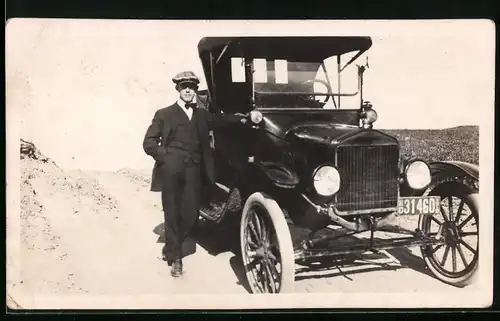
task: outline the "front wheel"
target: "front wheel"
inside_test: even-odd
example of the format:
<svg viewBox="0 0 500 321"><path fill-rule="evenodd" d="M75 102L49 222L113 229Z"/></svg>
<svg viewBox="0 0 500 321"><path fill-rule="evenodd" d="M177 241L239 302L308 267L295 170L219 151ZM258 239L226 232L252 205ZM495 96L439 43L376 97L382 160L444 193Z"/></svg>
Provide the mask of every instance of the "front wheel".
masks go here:
<svg viewBox="0 0 500 321"><path fill-rule="evenodd" d="M281 209L274 200L261 193L254 193L247 199L242 213L240 231L240 240L243 264L248 283L253 293L288 293L294 291L295 265L294 254L291 235L284 215Z"/></svg>
<svg viewBox="0 0 500 321"><path fill-rule="evenodd" d="M478 268L479 246L479 198L477 193L465 194L450 191L440 195L442 198L440 214L432 216L424 216L420 221L419 227L424 234L433 237L439 238L444 242L438 245L421 247L422 254L425 262L429 270L440 280L446 283L459 287L464 287L472 282Z"/></svg>

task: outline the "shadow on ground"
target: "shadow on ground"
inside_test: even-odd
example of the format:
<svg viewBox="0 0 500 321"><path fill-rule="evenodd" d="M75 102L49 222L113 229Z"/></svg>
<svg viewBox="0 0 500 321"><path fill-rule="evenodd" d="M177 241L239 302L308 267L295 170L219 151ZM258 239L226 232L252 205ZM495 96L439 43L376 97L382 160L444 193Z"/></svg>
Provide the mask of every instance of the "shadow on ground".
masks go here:
<svg viewBox="0 0 500 321"><path fill-rule="evenodd" d="M211 255L216 256L223 253L229 252L233 254L230 260L231 267L237 279L237 284L243 286L250 294L250 289L247 282L241 260L241 255L239 235L239 216L235 215L224 218L220 223L214 223L200 218L193 234L193 239L195 243L201 247ZM164 234L164 224L160 222L152 231L158 236L157 243L165 243ZM190 253L185 256L187 256L195 253Z"/></svg>
<svg viewBox="0 0 500 321"><path fill-rule="evenodd" d="M327 264L323 266L316 266L313 268L308 267L304 268L300 268L296 270L295 281L307 280L312 279L317 279L339 277L345 277L351 281L355 280L349 276L365 273L379 271L393 271L398 270L402 268L401 266L381 263L364 262L360 261L354 261L356 262L351 262L337 265ZM318 272L323 272L326 271L331 271L330 273L326 273L318 274ZM356 268L356 269L345 271L346 268ZM306 275L301 274L303 273L308 273L307 272L315 274Z"/></svg>
<svg viewBox="0 0 500 321"><path fill-rule="evenodd" d="M188 237L188 238L185 242L182 247L182 258L187 257L196 253L196 246L197 242L195 237ZM154 233L159 236L158 237L157 241L155 242L165 244L164 231L164 224L163 222L159 224L153 229L153 233ZM166 261L166 257L162 257L164 258L162 259Z"/></svg>
<svg viewBox="0 0 500 321"><path fill-rule="evenodd" d="M196 238L198 244L206 250L211 255L216 256L225 252L231 252L236 255L240 255L239 225L239 218L227 217L217 224L204 219L200 219L195 229L194 237Z"/></svg>
<svg viewBox="0 0 500 321"><path fill-rule="evenodd" d="M409 248L398 248L396 249L387 250L387 252L393 256L398 259L402 266L413 270L434 278L434 275L428 270L424 261L421 257L415 255L411 252Z"/></svg>
<svg viewBox="0 0 500 321"><path fill-rule="evenodd" d="M431 273L428 271L422 258L413 254L408 248L398 248L385 251L397 260L397 262L383 263L376 262L379 259L388 257L382 252L378 254L370 253L349 256L337 261L326 258L319 260L307 262L298 262L298 266L296 270L295 281L301 281L311 279L317 279L337 277L343 277L353 280L350 276L366 273L380 271L394 271L408 268L423 274L433 277ZM233 255L230 260L231 267L237 279L237 284L243 286L249 293L251 292L247 281L242 263L239 236L239 216L235 215L226 218L219 223L214 223L200 218L195 230L193 238L197 244L208 252L211 256L217 256L222 253L231 252ZM164 243L163 234L163 223L155 227L154 231L159 237L157 242ZM358 242L362 239L352 236L347 236L342 243L350 243ZM383 240L374 237L374 241ZM302 237L308 233L302 233Z"/></svg>
<svg viewBox="0 0 500 321"><path fill-rule="evenodd" d="M237 279L237 284L244 287L249 293L251 293L245 274L241 259L240 240L240 230L239 232L240 224L239 218L238 214L233 216L229 216L217 224L206 220L200 220L195 231L195 236L197 243L211 255L216 256L222 253L230 252L234 255L230 259L230 265Z"/></svg>
<svg viewBox="0 0 500 321"><path fill-rule="evenodd" d="M341 276L354 280L348 276L365 273L379 271L393 271L403 269L410 269L426 275L430 277L434 277L426 267L425 263L421 257L413 254L409 248L402 247L383 251L377 254L369 252L361 254L350 255L344 259L339 261L335 261L331 259L325 258L307 263L298 263L303 265L296 269L296 281L311 279L328 278ZM363 240L353 236L344 237L343 246L347 243L354 244ZM380 259L389 259L388 262L380 262ZM374 238L375 242L383 240L379 238ZM390 256L394 258L395 262L391 262ZM333 271L330 273L324 273L328 271ZM389 256L384 254L385 251Z"/></svg>

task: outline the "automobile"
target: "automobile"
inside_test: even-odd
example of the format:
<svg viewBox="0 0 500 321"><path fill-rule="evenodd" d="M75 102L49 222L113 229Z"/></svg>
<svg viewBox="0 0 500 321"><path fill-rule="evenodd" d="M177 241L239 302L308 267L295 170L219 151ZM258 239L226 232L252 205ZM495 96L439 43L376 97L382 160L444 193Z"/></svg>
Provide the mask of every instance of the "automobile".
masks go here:
<svg viewBox="0 0 500 321"><path fill-rule="evenodd" d="M212 130L211 137L216 169L217 190L212 196L211 202L200 210L200 217L218 224L229 216L238 215L241 258L247 280L252 293L293 293L297 264L314 267L316 263L340 262L360 253L377 253L382 250L406 247L419 247L428 270L438 279L453 286L464 287L473 281L478 267L479 239L479 169L477 165L456 161L429 162L417 156L404 154L397 138L373 127L379 117L373 105L363 96L364 74L369 67L368 58L360 58L373 46L372 38L365 36L312 36L282 37L261 36L257 37L205 37L200 40L197 47L207 86L197 94L212 114L244 113L246 123ZM402 217L416 217L412 229L393 223ZM341 241L361 233L370 234L366 238L351 242ZM411 117L411 110L398 110L402 117ZM297 228L308 231L305 236L296 237ZM374 237L381 231L393 236L387 238Z"/></svg>

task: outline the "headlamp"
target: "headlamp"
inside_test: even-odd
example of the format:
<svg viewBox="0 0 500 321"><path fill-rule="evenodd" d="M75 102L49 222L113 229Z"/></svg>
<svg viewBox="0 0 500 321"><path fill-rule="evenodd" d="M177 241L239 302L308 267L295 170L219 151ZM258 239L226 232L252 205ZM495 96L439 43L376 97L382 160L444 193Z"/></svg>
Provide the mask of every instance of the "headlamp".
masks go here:
<svg viewBox="0 0 500 321"><path fill-rule="evenodd" d="M313 175L314 187L317 193L322 196L331 196L338 192L340 187L340 175L337 169L332 166L325 165L317 168Z"/></svg>
<svg viewBox="0 0 500 321"><path fill-rule="evenodd" d="M378 118L378 116L376 112L372 107L371 103L369 101L365 101L363 104L360 115L360 117L362 124L363 128L372 128L373 124Z"/></svg>
<svg viewBox="0 0 500 321"><path fill-rule="evenodd" d="M364 124L371 124L375 122L377 120L378 116L375 110L373 109L368 109L363 112L363 114L362 119Z"/></svg>
<svg viewBox="0 0 500 321"><path fill-rule="evenodd" d="M260 111L256 111L254 110L250 112L250 118L251 120L254 124L258 124L262 121L263 117L262 113Z"/></svg>
<svg viewBox="0 0 500 321"><path fill-rule="evenodd" d="M425 162L421 160L414 160L409 162L406 166L404 174L407 183L412 189L417 190L421 190L427 187L431 182L431 173L429 165Z"/></svg>

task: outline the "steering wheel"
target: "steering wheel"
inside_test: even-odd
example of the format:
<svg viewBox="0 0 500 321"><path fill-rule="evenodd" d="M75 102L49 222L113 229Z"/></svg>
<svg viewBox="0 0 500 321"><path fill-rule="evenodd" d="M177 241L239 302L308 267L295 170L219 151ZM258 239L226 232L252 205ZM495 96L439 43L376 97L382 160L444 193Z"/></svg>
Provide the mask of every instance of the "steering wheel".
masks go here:
<svg viewBox="0 0 500 321"><path fill-rule="evenodd" d="M328 94L324 100L322 103L325 104L327 103L331 96L330 95L333 94L332 88L331 87L329 83L323 80L319 79L311 79L304 82L302 83L304 84L315 83L315 82L323 84L327 89Z"/></svg>

